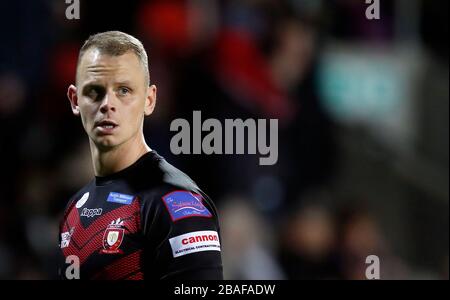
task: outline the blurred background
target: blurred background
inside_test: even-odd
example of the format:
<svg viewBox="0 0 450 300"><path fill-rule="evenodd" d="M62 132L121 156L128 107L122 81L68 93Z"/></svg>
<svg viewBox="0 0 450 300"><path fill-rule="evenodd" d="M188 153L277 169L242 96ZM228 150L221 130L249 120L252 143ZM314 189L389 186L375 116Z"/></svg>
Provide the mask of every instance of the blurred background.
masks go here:
<svg viewBox="0 0 450 300"><path fill-rule="evenodd" d="M366 256L377 255L380 259L382 279L448 279L449 255L449 140L448 0L381 0L380 20L366 20L367 5L364 0L245 0L125 1L121 4L109 1L81 1L80 20L69 20L64 16L68 5L62 0L1 1L0 94L0 279L53 279L56 274L55 259L58 241L58 223L68 199L93 177L88 141L79 119L72 115L66 95L67 88L74 80L78 50L88 35L107 30L121 30L141 38L149 54L151 81L158 86L158 101L155 113L144 123L147 142L170 162L190 175L218 206L222 226L224 271L226 279L365 279ZM279 118L279 160L275 166L259 166L257 155L171 155L169 144L174 132L169 131L170 122L178 117L192 120L192 110L202 110L202 119Z"/></svg>

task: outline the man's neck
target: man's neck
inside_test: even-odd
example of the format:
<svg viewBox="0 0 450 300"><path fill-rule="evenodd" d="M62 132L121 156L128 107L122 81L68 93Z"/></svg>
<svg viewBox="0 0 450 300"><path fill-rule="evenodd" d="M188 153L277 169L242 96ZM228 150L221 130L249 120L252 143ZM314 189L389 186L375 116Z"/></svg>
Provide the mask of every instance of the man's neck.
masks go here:
<svg viewBox="0 0 450 300"><path fill-rule="evenodd" d="M145 142L143 135L134 139L130 140L121 145L106 151L100 149L90 140L91 154L94 168L95 176L99 176L101 177L110 175L118 172L128 167L134 163L143 155L151 150L149 146Z"/></svg>

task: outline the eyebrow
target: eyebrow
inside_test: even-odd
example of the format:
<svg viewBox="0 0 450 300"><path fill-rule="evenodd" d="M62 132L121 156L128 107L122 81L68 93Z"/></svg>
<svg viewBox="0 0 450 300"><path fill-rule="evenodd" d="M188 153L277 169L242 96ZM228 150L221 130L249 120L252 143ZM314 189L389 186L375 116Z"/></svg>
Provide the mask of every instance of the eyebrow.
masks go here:
<svg viewBox="0 0 450 300"><path fill-rule="evenodd" d="M100 89L104 89L104 86L102 84L95 82L89 82L85 84L84 83L82 90L83 95L85 93L90 89L95 88Z"/></svg>
<svg viewBox="0 0 450 300"><path fill-rule="evenodd" d="M90 80L82 84L85 86L100 86L103 84L99 81L94 79L95 80Z"/></svg>

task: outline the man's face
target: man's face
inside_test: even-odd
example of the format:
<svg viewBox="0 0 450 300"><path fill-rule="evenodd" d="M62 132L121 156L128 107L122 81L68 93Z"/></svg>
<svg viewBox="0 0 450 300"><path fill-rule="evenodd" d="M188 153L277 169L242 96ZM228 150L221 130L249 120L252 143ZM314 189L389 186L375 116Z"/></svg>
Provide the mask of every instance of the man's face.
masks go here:
<svg viewBox="0 0 450 300"><path fill-rule="evenodd" d="M78 67L77 78L77 87L71 86L68 92L74 114L81 116L83 126L91 141L95 143L99 149L106 150L111 149L139 136L142 131L142 127L144 115L152 114L156 98L156 86L148 87L144 69L136 55L131 50L120 56L112 56L105 54L94 48L87 51L83 56Z"/></svg>

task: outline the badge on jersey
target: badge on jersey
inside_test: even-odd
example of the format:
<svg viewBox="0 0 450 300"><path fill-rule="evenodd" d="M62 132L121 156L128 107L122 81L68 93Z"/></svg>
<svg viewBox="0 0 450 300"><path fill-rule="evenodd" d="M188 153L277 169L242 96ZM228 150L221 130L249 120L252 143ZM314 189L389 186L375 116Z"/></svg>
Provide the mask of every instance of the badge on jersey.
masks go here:
<svg viewBox="0 0 450 300"><path fill-rule="evenodd" d="M198 252L209 251L221 251L220 242L219 237L217 231L197 231L195 232L191 232L174 237L169 239L172 250L173 257L178 257Z"/></svg>
<svg viewBox="0 0 450 300"><path fill-rule="evenodd" d="M100 250L100 253L105 254L115 254L119 253L120 254L124 252L119 248L124 238L124 233L123 222L119 217L119 219L112 221L110 225L106 229L103 236L103 249Z"/></svg>
<svg viewBox="0 0 450 300"><path fill-rule="evenodd" d="M77 209L81 208L86 202L88 200L89 196L89 192L85 192L87 193L84 193L82 197L77 201L76 206Z"/></svg>
<svg viewBox="0 0 450 300"><path fill-rule="evenodd" d="M110 192L107 199L107 202L111 202L116 203L130 205L135 197L136 196L131 195L123 194L115 192Z"/></svg>
<svg viewBox="0 0 450 300"><path fill-rule="evenodd" d="M61 233L61 241L60 248L62 249L68 247L72 236L74 231L74 227L72 227L69 231Z"/></svg>
<svg viewBox="0 0 450 300"><path fill-rule="evenodd" d="M192 217L212 217L212 215L202 202L202 196L197 194L192 193L187 191L174 191L163 196L162 199L171 217L172 221L176 221L182 219Z"/></svg>

